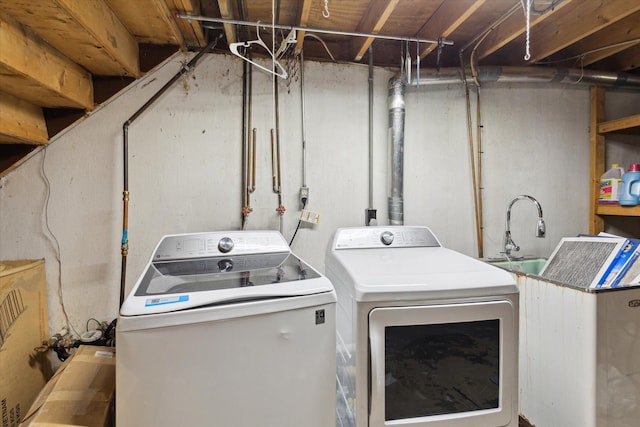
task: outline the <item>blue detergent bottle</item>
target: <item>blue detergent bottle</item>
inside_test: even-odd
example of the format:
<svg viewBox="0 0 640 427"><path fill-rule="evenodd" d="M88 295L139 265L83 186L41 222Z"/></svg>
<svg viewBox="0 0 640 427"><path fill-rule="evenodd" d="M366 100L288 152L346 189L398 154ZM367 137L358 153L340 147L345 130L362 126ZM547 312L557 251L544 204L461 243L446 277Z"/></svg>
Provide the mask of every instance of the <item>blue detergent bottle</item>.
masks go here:
<svg viewBox="0 0 640 427"><path fill-rule="evenodd" d="M640 204L640 164L631 164L628 171L623 174L620 193L620 205L625 206L634 206Z"/></svg>

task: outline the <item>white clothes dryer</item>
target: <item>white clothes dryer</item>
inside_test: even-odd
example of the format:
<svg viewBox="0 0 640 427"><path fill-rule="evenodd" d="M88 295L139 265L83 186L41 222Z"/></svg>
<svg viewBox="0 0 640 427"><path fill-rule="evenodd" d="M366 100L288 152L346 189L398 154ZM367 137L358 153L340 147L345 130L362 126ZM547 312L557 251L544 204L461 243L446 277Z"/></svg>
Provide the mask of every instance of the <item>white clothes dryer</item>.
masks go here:
<svg viewBox="0 0 640 427"><path fill-rule="evenodd" d="M231 427L326 427L335 423L335 292L329 280L292 253L282 235L275 231L230 231L165 236L158 244L145 270L122 305L117 325L116 420L118 427L208 426Z"/></svg>
<svg viewBox="0 0 640 427"><path fill-rule="evenodd" d="M338 425L364 427L400 426L405 427L492 427L518 426L518 293L514 277L506 271L443 247L427 227L379 226L337 229L327 249L325 265L327 277L332 281L338 296L337 321Z"/></svg>

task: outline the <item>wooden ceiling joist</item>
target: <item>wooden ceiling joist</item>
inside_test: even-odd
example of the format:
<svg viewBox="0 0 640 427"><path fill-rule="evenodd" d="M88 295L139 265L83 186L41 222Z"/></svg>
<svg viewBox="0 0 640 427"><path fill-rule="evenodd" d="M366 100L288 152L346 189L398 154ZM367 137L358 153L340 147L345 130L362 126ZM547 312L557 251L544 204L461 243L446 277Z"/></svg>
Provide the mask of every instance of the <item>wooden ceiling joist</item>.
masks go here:
<svg viewBox="0 0 640 427"><path fill-rule="evenodd" d="M38 105L52 108L65 107L92 110L94 106L93 99L93 88L91 75L81 67L63 55L11 18L0 12L0 90Z"/></svg>
<svg viewBox="0 0 640 427"><path fill-rule="evenodd" d="M490 29L491 31L477 48L476 55L477 59L482 59L490 55L525 33L526 29L526 24L524 10L516 5L517 10L498 25ZM564 0L559 3L551 10L541 15L531 15L530 26L530 30L541 24L547 19L551 17L572 2L572 0Z"/></svg>
<svg viewBox="0 0 640 427"><path fill-rule="evenodd" d="M309 18L310 17L311 7L312 0L304 0L301 6L299 7L298 26L303 27L307 27ZM297 37L296 52L299 54L303 47L305 34L305 31L298 31Z"/></svg>
<svg viewBox="0 0 640 427"><path fill-rule="evenodd" d="M16 97L0 92L0 144L23 144L42 145L48 143L48 137L46 124L42 109L38 106L34 105Z"/></svg>
<svg viewBox="0 0 640 427"><path fill-rule="evenodd" d="M585 1L574 1L563 8L563 19L557 20L557 13L535 27L535 31L531 32L531 57L527 64L540 61L576 42L595 33L612 24L619 21L636 12L640 11L640 2L630 2L626 0L609 0L605 2ZM515 63L522 57L522 45L513 47L506 57L509 58L508 62ZM519 60L524 64L524 59Z"/></svg>
<svg viewBox="0 0 640 427"><path fill-rule="evenodd" d="M42 39L69 58L94 74L107 76L126 75L139 77L138 46L136 42L106 3L102 0L87 1L83 0L41 0L37 2L31 2L29 7L24 7L24 0L0 0L0 8L33 31Z"/></svg>
<svg viewBox="0 0 640 427"><path fill-rule="evenodd" d="M564 65L569 66L586 66L622 52L636 45L640 44L640 28L637 24L640 15L640 11L620 21L617 25L608 27L598 32L591 35L558 53L550 60L562 60L566 58L571 58L569 62Z"/></svg>
<svg viewBox="0 0 640 427"><path fill-rule="evenodd" d="M183 19L177 19L176 22L180 32L184 37L184 42L190 47L204 47L206 44L205 35L199 23L195 20L191 21ZM176 13L181 13L193 15L200 15L200 9L199 2L195 2L190 0L166 0L166 3L172 15Z"/></svg>
<svg viewBox="0 0 640 427"><path fill-rule="evenodd" d="M377 2L370 7L356 28L356 32L365 33L378 34L391 15L398 4L400 0L388 0L381 2ZM354 56L354 61L360 61L363 57L365 53L374 40L371 36L363 40L361 39L355 39L354 51L356 52Z"/></svg>
<svg viewBox="0 0 640 427"><path fill-rule="evenodd" d="M486 0L459 0L455 2L445 2L434 14L418 33L417 37L422 38L434 37L435 36L446 38L450 36L457 29L477 10L484 4ZM420 57L424 58L430 53L438 47L438 43L431 43L420 49ZM460 9L465 12L460 14Z"/></svg>
<svg viewBox="0 0 640 427"><path fill-rule="evenodd" d="M232 7L232 0L217 0L221 16L221 18L228 19L235 19ZM236 26L232 24L225 23L223 24L226 40L228 45L237 42L236 31Z"/></svg>
<svg viewBox="0 0 640 427"><path fill-rule="evenodd" d="M638 68L640 63L640 45L634 45L617 54L602 60L594 64L597 69L610 70L614 70L617 72L626 72Z"/></svg>
<svg viewBox="0 0 640 427"><path fill-rule="evenodd" d="M109 7L113 10L129 33L140 43L163 45L171 45L184 46L184 40L177 23L165 0L105 0Z"/></svg>

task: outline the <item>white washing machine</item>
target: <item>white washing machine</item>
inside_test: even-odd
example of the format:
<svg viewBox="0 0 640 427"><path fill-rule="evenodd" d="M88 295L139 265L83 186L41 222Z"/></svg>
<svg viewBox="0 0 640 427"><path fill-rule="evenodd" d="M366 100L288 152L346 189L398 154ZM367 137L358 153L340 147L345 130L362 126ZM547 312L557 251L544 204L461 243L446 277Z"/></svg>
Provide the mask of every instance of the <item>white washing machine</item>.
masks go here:
<svg viewBox="0 0 640 427"><path fill-rule="evenodd" d="M292 253L283 237L277 231L231 231L166 236L159 242L144 272L122 305L117 325L116 422L118 427L206 426L233 427L326 427L335 423L335 292L329 280Z"/></svg>
<svg viewBox="0 0 640 427"><path fill-rule="evenodd" d="M423 427L493 427L518 425L518 293L514 277L506 271L443 247L427 227L402 226L337 229L327 250L325 265L327 277L332 281L338 295L337 332L338 425L364 427L400 426Z"/></svg>

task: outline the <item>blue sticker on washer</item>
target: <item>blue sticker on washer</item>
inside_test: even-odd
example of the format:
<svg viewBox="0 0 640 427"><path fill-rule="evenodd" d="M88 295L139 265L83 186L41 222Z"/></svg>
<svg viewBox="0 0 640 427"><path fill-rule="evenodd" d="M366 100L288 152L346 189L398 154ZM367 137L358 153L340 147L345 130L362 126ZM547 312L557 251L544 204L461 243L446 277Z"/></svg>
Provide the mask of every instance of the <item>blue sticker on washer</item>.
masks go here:
<svg viewBox="0 0 640 427"><path fill-rule="evenodd" d="M162 305L178 303L185 302L189 300L189 295L181 295L179 296L172 296L155 298L147 299L145 305L146 307Z"/></svg>

